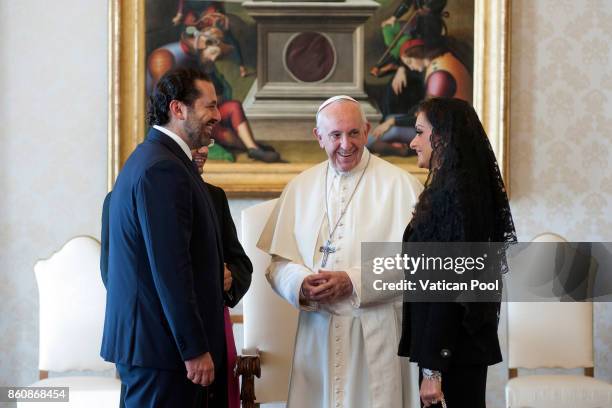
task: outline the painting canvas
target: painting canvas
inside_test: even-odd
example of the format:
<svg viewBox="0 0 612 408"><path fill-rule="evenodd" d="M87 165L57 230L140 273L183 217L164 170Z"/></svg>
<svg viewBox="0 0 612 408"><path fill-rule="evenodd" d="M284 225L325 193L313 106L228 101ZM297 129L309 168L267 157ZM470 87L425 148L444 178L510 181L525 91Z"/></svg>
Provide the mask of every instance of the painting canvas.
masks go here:
<svg viewBox="0 0 612 408"><path fill-rule="evenodd" d="M134 111L143 113L146 96L163 73L176 66L193 66L205 70L213 79L219 100L222 119L215 130L215 143L205 168L205 179L223 187L231 194L277 194L294 175L327 158L312 135L317 106L329 96L346 93L360 101L372 126L368 149L424 179L426 173L416 167L416 160L408 146L413 134L414 111L420 100L433 95L453 96L479 103L474 87L475 57L481 51L475 37L478 32L476 13L480 0L400 0L309 2L210 1L194 0L132 0L136 13L142 13L142 23L133 25L133 30L142 30L140 43L133 46L140 59L136 65L141 86L134 96L143 105ZM146 124L142 123L136 127L144 133Z"/></svg>

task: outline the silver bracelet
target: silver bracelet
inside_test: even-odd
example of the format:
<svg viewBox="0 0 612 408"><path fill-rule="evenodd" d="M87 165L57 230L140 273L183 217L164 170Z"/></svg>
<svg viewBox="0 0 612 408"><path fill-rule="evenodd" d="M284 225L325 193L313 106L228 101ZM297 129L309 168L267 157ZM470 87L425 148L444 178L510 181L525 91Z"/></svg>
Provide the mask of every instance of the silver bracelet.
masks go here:
<svg viewBox="0 0 612 408"><path fill-rule="evenodd" d="M423 378L429 380L436 380L441 382L442 380L442 376L440 371L433 370L425 368L423 368L422 371Z"/></svg>

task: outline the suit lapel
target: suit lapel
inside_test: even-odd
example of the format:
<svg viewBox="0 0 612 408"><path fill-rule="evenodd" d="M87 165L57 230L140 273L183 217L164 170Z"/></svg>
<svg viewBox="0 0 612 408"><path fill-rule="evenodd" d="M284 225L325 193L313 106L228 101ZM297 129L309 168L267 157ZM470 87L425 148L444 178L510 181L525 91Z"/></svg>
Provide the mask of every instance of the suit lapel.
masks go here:
<svg viewBox="0 0 612 408"><path fill-rule="evenodd" d="M156 142L161 144L165 147L185 165L191 177L206 205L208 213L213 221L213 227L217 240L217 248L222 260L223 253L221 243L222 241L219 224L213 202L209 192L205 185L203 180L197 170L197 168L193 162L189 160L185 153L175 141L170 138L170 137L154 128L151 128L148 133L147 137L147 141Z"/></svg>
<svg viewBox="0 0 612 408"><path fill-rule="evenodd" d="M178 144L168 136L162 132L154 128L151 128L148 133L146 139L147 141L156 142L161 144L165 147L175 156L191 171L193 170L192 163Z"/></svg>

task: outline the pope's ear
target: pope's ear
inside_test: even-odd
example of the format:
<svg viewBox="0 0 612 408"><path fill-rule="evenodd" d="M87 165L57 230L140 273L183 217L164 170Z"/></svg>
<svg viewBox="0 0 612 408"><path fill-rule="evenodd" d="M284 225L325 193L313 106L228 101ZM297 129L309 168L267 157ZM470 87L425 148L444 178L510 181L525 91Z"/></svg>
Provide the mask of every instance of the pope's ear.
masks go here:
<svg viewBox="0 0 612 408"><path fill-rule="evenodd" d="M324 147L321 135L320 136L319 129L316 127L314 127L312 132L314 137L318 141L321 148L325 148Z"/></svg>
<svg viewBox="0 0 612 408"><path fill-rule="evenodd" d="M370 133L371 127L371 124L367 121L366 120L364 127L365 127L365 132L367 137Z"/></svg>

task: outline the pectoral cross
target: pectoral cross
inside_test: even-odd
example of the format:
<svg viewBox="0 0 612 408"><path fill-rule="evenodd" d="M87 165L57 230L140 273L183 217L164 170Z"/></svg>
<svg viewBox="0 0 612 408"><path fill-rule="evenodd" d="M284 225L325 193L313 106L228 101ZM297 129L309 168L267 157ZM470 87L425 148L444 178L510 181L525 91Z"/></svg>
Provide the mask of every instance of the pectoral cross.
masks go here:
<svg viewBox="0 0 612 408"><path fill-rule="evenodd" d="M323 252L323 257L321 265L321 267L325 267L330 253L335 253L336 251L335 247L331 247L331 240L328 239L325 244L326 245L319 247L319 252Z"/></svg>

